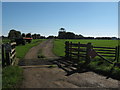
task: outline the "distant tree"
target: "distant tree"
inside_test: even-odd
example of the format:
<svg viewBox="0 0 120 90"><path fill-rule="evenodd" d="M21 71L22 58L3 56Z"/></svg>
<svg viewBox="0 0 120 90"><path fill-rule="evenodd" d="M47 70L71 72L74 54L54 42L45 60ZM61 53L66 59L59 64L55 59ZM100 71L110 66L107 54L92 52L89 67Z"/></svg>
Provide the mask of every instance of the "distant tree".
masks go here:
<svg viewBox="0 0 120 90"><path fill-rule="evenodd" d="M80 34L79 33L79 38L84 38L84 36Z"/></svg>
<svg viewBox="0 0 120 90"><path fill-rule="evenodd" d="M25 33L22 33L22 37L26 37Z"/></svg>
<svg viewBox="0 0 120 90"><path fill-rule="evenodd" d="M72 32L67 32L66 33L65 28L60 28L58 33L58 37L56 38L63 39L83 39L85 37L81 35L82 34L76 35Z"/></svg>
<svg viewBox="0 0 120 90"><path fill-rule="evenodd" d="M17 38L21 38L22 36L20 31L17 31L13 29L9 31L11 32L8 33L8 38L13 39Z"/></svg>
<svg viewBox="0 0 120 90"><path fill-rule="evenodd" d="M34 39L37 39L37 34L36 33L32 35L33 40Z"/></svg>
<svg viewBox="0 0 120 90"><path fill-rule="evenodd" d="M94 39L100 39L111 40L113 38L109 37L97 37Z"/></svg>
<svg viewBox="0 0 120 90"><path fill-rule="evenodd" d="M40 34L37 34L36 37L38 39L40 39Z"/></svg>
<svg viewBox="0 0 120 90"><path fill-rule="evenodd" d="M65 31L65 28L60 28L59 30L61 31Z"/></svg>
<svg viewBox="0 0 120 90"><path fill-rule="evenodd" d="M65 39L65 37L66 33L65 28L60 28L58 34L58 38L61 39Z"/></svg>
<svg viewBox="0 0 120 90"><path fill-rule="evenodd" d="M47 39L54 39L54 36L48 36Z"/></svg>
<svg viewBox="0 0 120 90"><path fill-rule="evenodd" d="M75 34L72 32L66 32L65 38L68 39L74 39L75 38Z"/></svg>
<svg viewBox="0 0 120 90"><path fill-rule="evenodd" d="M46 37L44 36L40 36L40 39L46 39Z"/></svg>
<svg viewBox="0 0 120 90"><path fill-rule="evenodd" d="M58 37L60 39L65 39L66 33L67 32L59 32Z"/></svg>
<svg viewBox="0 0 120 90"><path fill-rule="evenodd" d="M31 33L29 33L25 35L27 36L25 37L30 37L31 38L32 37Z"/></svg>
<svg viewBox="0 0 120 90"><path fill-rule="evenodd" d="M94 37L84 37L84 39L94 39Z"/></svg>
<svg viewBox="0 0 120 90"><path fill-rule="evenodd" d="M56 39L58 39L58 37L56 36L53 37Z"/></svg>
<svg viewBox="0 0 120 90"><path fill-rule="evenodd" d="M34 36L34 34L32 34L32 38L35 39Z"/></svg>
<svg viewBox="0 0 120 90"><path fill-rule="evenodd" d="M83 35L79 34L80 35L75 35L75 39L83 39L85 37Z"/></svg>

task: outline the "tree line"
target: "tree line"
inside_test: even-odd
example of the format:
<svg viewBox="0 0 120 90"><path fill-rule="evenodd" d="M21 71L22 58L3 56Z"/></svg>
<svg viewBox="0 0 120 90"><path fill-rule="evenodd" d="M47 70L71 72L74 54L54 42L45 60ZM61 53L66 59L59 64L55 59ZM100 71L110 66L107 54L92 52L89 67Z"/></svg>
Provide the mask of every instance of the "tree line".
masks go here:
<svg viewBox="0 0 120 90"><path fill-rule="evenodd" d="M66 32L65 28L60 28L58 34L58 38L61 39L102 39L111 40L111 39L115 40L120 38L112 37L95 37L97 38L93 37L86 37L80 34L79 35L75 34L72 32Z"/></svg>
<svg viewBox="0 0 120 90"><path fill-rule="evenodd" d="M78 35L72 32L66 32L65 28L60 28L58 32L58 36L47 36L49 37L42 36L39 34L35 34L37 33L33 34L29 33L25 34L26 33L20 33L22 32L13 29L9 31L8 36L9 39L21 38L25 37L29 37L35 39L54 39L52 38L57 39L104 39L111 40L111 39L115 40L120 38L112 37L95 37L97 38L93 37L86 37L80 34L78 34Z"/></svg>
<svg viewBox="0 0 120 90"><path fill-rule="evenodd" d="M41 36L40 34L36 34L35 32L35 34L27 33L28 34L22 33L19 31L13 29L9 31L11 32L8 33L8 38L11 39L21 38L26 37L26 38L29 37L27 38L40 39L45 39L45 36Z"/></svg>

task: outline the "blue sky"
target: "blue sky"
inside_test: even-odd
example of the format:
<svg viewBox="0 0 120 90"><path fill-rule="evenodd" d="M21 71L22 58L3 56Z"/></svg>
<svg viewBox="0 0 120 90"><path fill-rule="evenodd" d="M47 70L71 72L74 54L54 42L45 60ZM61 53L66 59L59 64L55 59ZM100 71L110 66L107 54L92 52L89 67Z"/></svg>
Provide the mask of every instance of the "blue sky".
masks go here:
<svg viewBox="0 0 120 90"><path fill-rule="evenodd" d="M0 0L0 37L2 34L2 4Z"/></svg>
<svg viewBox="0 0 120 90"><path fill-rule="evenodd" d="M58 32L61 27L63 27L68 31L74 32L76 34L81 34L85 36L116 36L117 38L118 34L118 3L116 2L15 2L3 2L2 5L2 17L3 35L7 35L10 29L15 29L20 31L24 33L39 33L42 35L48 36L51 35L58 35Z"/></svg>

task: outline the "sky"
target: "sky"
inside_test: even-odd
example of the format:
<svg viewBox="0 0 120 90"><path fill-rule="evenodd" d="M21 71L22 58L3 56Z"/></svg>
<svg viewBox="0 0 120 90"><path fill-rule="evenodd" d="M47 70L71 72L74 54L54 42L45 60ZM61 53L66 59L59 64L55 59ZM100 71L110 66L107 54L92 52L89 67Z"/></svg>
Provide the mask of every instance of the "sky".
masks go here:
<svg viewBox="0 0 120 90"><path fill-rule="evenodd" d="M119 2L119 0L0 0L3 2Z"/></svg>
<svg viewBox="0 0 120 90"><path fill-rule="evenodd" d="M9 30L14 29L22 32L23 33L38 33L44 36L54 35L57 36L60 28L64 28L69 32L73 32L76 34L82 34L83 36L100 37L104 36L109 37L107 36L114 37L114 36L118 37L118 3L116 2L2 2L2 34L4 35L8 35Z"/></svg>
<svg viewBox="0 0 120 90"><path fill-rule="evenodd" d="M0 1L0 37L2 33L2 3Z"/></svg>

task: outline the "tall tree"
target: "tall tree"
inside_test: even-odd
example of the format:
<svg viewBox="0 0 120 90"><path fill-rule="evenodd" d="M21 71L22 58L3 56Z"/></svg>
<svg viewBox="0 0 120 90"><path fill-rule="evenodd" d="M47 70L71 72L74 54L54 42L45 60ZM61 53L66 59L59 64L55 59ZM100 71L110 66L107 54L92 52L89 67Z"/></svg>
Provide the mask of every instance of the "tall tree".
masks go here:
<svg viewBox="0 0 120 90"><path fill-rule="evenodd" d="M66 32L65 38L68 39L74 39L75 38L75 34L72 32Z"/></svg>
<svg viewBox="0 0 120 90"><path fill-rule="evenodd" d="M25 37L30 37L31 38L32 37L31 33L29 33L25 35L27 36Z"/></svg>
<svg viewBox="0 0 120 90"><path fill-rule="evenodd" d="M65 28L60 28L58 34L58 38L61 39L65 39L65 37L66 33Z"/></svg>
<svg viewBox="0 0 120 90"><path fill-rule="evenodd" d="M22 33L22 37L26 37L25 33Z"/></svg>
<svg viewBox="0 0 120 90"><path fill-rule="evenodd" d="M22 36L20 31L17 31L13 29L9 31L11 32L8 33L8 38L13 39L17 38L21 38Z"/></svg>
<svg viewBox="0 0 120 90"><path fill-rule="evenodd" d="M33 39L37 39L37 34L33 34L32 37Z"/></svg>
<svg viewBox="0 0 120 90"><path fill-rule="evenodd" d="M35 35L37 36L37 39L40 39L40 34Z"/></svg>
<svg viewBox="0 0 120 90"><path fill-rule="evenodd" d="M60 28L59 30L61 31L65 31L65 28Z"/></svg>

